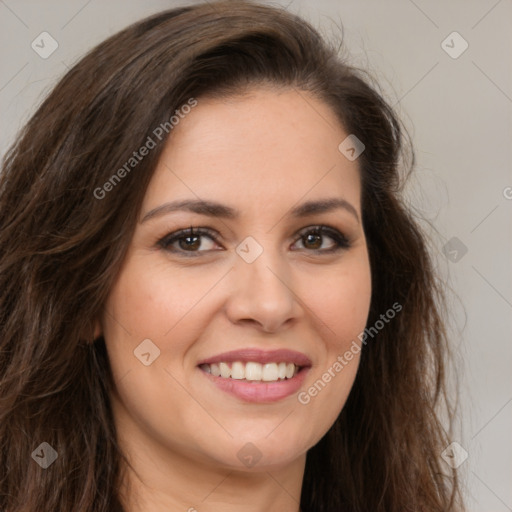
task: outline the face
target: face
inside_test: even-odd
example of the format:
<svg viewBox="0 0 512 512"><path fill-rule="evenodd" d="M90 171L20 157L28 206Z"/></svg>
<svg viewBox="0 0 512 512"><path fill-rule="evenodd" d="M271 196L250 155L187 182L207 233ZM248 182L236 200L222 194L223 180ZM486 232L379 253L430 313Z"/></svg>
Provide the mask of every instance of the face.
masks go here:
<svg viewBox="0 0 512 512"><path fill-rule="evenodd" d="M148 189L127 257L105 306L105 313L97 328L104 336L116 386L112 399L118 430L136 440L139 448L158 447L160 453L220 467L250 471L282 467L295 461L320 440L337 418L353 384L359 361L356 339L365 327L371 296L370 271L366 242L361 221L361 187L357 160L351 162L337 148L347 135L328 106L306 93L256 88L246 96L222 100L199 98L197 105L174 127ZM175 206L187 200L190 206Z"/></svg>

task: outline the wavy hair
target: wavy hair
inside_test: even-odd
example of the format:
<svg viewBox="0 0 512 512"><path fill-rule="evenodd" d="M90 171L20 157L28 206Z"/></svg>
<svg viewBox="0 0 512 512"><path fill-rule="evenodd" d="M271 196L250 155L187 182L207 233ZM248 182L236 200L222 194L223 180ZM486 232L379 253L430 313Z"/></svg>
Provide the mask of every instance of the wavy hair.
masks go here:
<svg viewBox="0 0 512 512"><path fill-rule="evenodd" d="M362 210L372 275L372 295L368 325L373 325L394 301L404 308L362 351L360 366L346 405L326 435L308 451L300 504L303 512L407 512L460 511L461 503L457 475L439 457L449 441L449 429L455 412L447 399L446 370L449 347L442 311L443 289L435 275L425 236L400 196L414 159L404 166L405 133L400 121L366 73L348 64L334 44L327 42L311 24L283 9L246 1L221 1L167 10L138 22L103 41L73 66L46 97L4 158L0 178L0 479L0 510L7 512L122 512L119 494L124 456L119 449L109 399L113 383L103 338L93 341L93 326L118 275L138 218L141 204L164 144L159 144L103 198L96 193L161 124L192 97L230 97L259 84L308 92L331 107L346 131L356 135L367 147L358 159L362 183ZM57 451L58 459L45 471L30 456L45 441Z"/></svg>

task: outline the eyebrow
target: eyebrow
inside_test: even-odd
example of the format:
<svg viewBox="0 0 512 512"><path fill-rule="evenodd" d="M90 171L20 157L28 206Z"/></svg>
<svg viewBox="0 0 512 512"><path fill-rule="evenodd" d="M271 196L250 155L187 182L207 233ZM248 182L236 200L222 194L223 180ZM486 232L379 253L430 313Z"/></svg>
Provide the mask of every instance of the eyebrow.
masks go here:
<svg viewBox="0 0 512 512"><path fill-rule="evenodd" d="M208 216L229 219L237 219L241 212L226 205L212 201L202 200L193 200L179 200L165 203L147 212L142 219L141 224L153 218L177 211L187 211ZM360 223L358 214L354 206L344 199L340 198L329 198L325 199L305 202L291 209L287 216L299 218L315 214L327 213L339 209L346 210L354 216Z"/></svg>

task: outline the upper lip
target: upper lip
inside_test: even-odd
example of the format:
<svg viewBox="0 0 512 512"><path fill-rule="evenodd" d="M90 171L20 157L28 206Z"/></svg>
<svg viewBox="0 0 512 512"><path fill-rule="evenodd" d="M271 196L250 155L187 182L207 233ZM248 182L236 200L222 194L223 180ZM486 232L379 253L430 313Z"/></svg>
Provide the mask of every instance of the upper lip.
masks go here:
<svg viewBox="0 0 512 512"><path fill-rule="evenodd" d="M308 356L299 352L286 349L282 349L267 351L251 348L246 348L222 353L205 359L199 362L198 365L225 362L257 362L261 364L276 362L280 362L293 363L298 366L311 366L311 361Z"/></svg>

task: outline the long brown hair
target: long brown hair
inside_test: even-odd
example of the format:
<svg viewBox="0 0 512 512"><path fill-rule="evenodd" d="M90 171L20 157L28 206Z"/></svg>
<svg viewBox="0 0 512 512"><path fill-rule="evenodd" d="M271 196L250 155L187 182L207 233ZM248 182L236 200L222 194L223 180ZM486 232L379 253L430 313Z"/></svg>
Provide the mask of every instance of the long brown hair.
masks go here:
<svg viewBox="0 0 512 512"><path fill-rule="evenodd" d="M310 92L332 108L347 132L356 135L367 147L358 159L361 174L363 222L369 250L373 290L368 325L372 325L396 301L404 307L362 350L360 367L348 401L328 433L308 451L301 500L303 512L370 511L459 511L460 494L457 476L439 457L450 438L440 419L440 405L449 421L454 412L446 398L445 369L449 346L441 312L443 295L435 275L424 235L399 196L409 168L403 166L405 132L395 114L363 72L347 64L333 45L326 42L311 25L283 9L250 2L220 1L169 10L143 20L110 37L83 57L59 82L27 124L3 161L0 182L0 511L122 512L119 491L123 455L118 447L109 398L113 383L103 338L92 343L94 323L117 276L131 239L144 195L167 136L118 182L111 179L154 132L191 98L237 94L258 83ZM46 470L35 463L33 453L45 441L59 456Z"/></svg>

